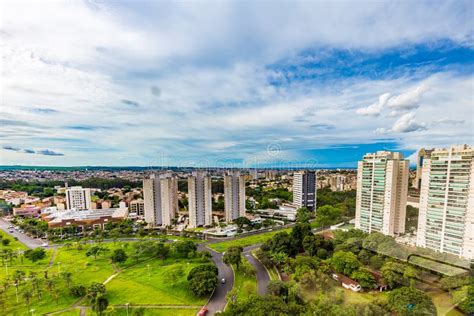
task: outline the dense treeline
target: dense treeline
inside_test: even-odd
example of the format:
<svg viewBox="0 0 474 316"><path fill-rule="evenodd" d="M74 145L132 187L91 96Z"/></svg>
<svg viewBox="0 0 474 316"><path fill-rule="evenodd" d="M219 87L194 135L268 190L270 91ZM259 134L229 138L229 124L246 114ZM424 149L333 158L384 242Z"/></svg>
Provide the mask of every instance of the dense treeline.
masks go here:
<svg viewBox="0 0 474 316"><path fill-rule="evenodd" d="M90 179L80 180L69 179L65 181L52 180L28 182L23 180L10 181L4 180L0 180L0 189L12 189L16 191L22 191L26 192L30 195L34 195L40 197L46 197L54 195L54 190L52 189L56 186L64 186L65 182L67 182L69 186L80 186L88 188L98 188L104 190L112 188L135 187L142 187L141 181L132 181L119 178L110 179L100 178L88 178Z"/></svg>

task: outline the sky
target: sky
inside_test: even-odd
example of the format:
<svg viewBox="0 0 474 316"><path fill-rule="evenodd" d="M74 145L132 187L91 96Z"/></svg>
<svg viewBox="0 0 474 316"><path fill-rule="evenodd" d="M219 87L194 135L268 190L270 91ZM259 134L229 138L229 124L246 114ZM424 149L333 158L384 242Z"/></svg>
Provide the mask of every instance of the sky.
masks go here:
<svg viewBox="0 0 474 316"><path fill-rule="evenodd" d="M8 1L1 1L0 31L1 59L0 96L0 165L87 166L297 167L354 167L364 153L385 150L401 151L412 161L421 147L442 147L465 143L474 145L474 3L470 1L291 1L73 1Z"/></svg>

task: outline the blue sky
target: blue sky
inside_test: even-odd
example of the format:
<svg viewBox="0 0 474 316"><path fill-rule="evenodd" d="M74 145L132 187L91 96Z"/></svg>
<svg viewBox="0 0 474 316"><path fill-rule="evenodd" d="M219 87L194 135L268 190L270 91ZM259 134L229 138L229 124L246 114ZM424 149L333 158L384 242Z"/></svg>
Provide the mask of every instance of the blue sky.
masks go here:
<svg viewBox="0 0 474 316"><path fill-rule="evenodd" d="M3 21L0 33L2 48L2 95L0 111L0 164L79 166L84 165L149 165L263 167L279 166L352 167L364 153L384 149L401 151L411 160L420 147L447 146L459 143L474 144L474 80L473 4L469 1L431 2L427 1L313 2L264 2L210 1L182 3L161 1L86 1L68 1L30 2L2 1Z"/></svg>

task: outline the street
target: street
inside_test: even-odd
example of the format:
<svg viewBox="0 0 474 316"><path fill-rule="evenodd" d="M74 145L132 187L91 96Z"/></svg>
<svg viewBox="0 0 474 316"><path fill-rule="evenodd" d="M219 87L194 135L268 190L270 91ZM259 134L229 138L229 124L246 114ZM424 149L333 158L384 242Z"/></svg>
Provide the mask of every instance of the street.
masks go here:
<svg viewBox="0 0 474 316"><path fill-rule="evenodd" d="M20 242L24 244L29 248L36 248L41 246L45 241L40 239L35 239L19 232L15 230L14 229L12 233L8 228L11 224L7 221L2 218L0 218L0 228L8 234L14 238L17 238Z"/></svg>

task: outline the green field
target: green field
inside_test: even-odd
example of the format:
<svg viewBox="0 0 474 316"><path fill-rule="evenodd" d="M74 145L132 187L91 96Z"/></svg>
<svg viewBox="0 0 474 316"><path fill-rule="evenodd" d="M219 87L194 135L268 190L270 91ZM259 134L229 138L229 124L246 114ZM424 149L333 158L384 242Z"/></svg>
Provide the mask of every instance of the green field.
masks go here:
<svg viewBox="0 0 474 316"><path fill-rule="evenodd" d="M245 247L250 246L256 244L262 243L272 238L276 234L281 232L285 232L289 233L292 229L288 228L287 229L277 230L270 232L263 233L226 241L210 244L207 246L219 252L226 251L229 247L236 246Z"/></svg>
<svg viewBox="0 0 474 316"><path fill-rule="evenodd" d="M244 300L249 298L249 296L257 294L257 282L255 273L253 268L248 261L244 259L238 270L234 265L233 268L235 277L234 282L234 288L237 292L237 300Z"/></svg>
<svg viewBox="0 0 474 316"><path fill-rule="evenodd" d="M126 303L162 305L185 305L191 307L172 314L179 315L186 315L195 314L208 298L196 298L187 288L187 274L191 268L201 263L203 259L167 259L164 263L158 259L150 259L142 258L138 263L129 257L134 249L129 243L107 243L103 245L110 250L95 258L86 256L87 249L93 245L81 245L79 250L77 245L47 251L47 256L34 264L29 259L13 258L11 264L8 261L8 277L5 268L0 268L0 288L3 289L3 284L8 283L3 306L0 306L0 311L8 315L25 315L31 310L38 314L66 309L72 306L79 299L70 295L66 280L61 276L66 272L71 273L71 286L80 285L87 287L94 282L102 283L112 277L106 285L108 298L110 305L121 305ZM18 303L16 297L16 289L13 283L13 275L16 270L24 271L27 279L31 270L37 275L41 296L34 290L28 306L23 293L33 289L33 282L28 279L20 281L18 295ZM115 248L123 248L129 256L125 263L113 266L109 258ZM169 272L174 270L181 266L182 274L173 281L168 279ZM162 309L146 309L146 315L166 315L166 311ZM62 315L78 315L79 309L73 310L62 312ZM52 289L46 286L46 273L49 280L54 282ZM148 274L148 263L150 267L150 278Z"/></svg>
<svg viewBox="0 0 474 316"><path fill-rule="evenodd" d="M204 305L208 298L197 298L187 287L187 276L189 271L197 265L202 264L202 261L187 259L178 260L174 259L168 259L163 262L157 258L152 260L144 262L125 270L107 284L107 291L110 304L123 304L127 302L131 304L175 305L201 306ZM171 280L169 277L172 271L181 267L184 273L175 280Z"/></svg>

